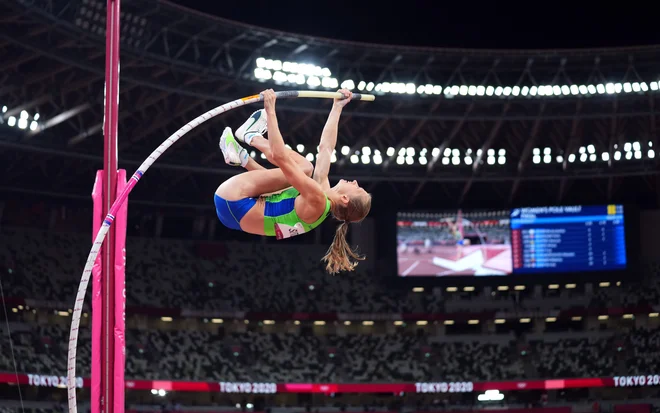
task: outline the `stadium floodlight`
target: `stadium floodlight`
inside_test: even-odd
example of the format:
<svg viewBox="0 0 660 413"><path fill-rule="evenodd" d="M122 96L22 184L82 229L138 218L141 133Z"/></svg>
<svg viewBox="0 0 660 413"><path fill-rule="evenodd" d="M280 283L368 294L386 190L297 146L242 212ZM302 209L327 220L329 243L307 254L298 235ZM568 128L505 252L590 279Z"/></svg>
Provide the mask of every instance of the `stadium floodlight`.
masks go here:
<svg viewBox="0 0 660 413"><path fill-rule="evenodd" d="M388 147L388 148L386 152L387 156L390 157L394 155L395 153L395 148L391 147Z"/></svg>
<svg viewBox="0 0 660 413"><path fill-rule="evenodd" d="M484 96L485 92L486 92L486 88L484 86L480 85L476 87L476 92L478 96Z"/></svg>
<svg viewBox="0 0 660 413"><path fill-rule="evenodd" d="M468 88L468 95L473 96L475 96L477 92L477 87L473 85L470 85Z"/></svg>
<svg viewBox="0 0 660 413"><path fill-rule="evenodd" d="M532 96L536 96L538 90L537 86L532 86L529 91L529 94Z"/></svg>
<svg viewBox="0 0 660 413"><path fill-rule="evenodd" d="M422 165L426 165L427 163L428 162L426 157L422 156L419 159L419 163Z"/></svg>
<svg viewBox="0 0 660 413"><path fill-rule="evenodd" d="M396 161L398 165L403 165L405 161L405 158L401 156L398 156Z"/></svg>
<svg viewBox="0 0 660 413"><path fill-rule="evenodd" d="M459 88L459 92L461 96L466 96L468 92L468 87L465 85L461 85Z"/></svg>
<svg viewBox="0 0 660 413"><path fill-rule="evenodd" d="M351 163L356 164L359 162L359 158L356 154L352 154L354 155L351 155L350 159Z"/></svg>
<svg viewBox="0 0 660 413"><path fill-rule="evenodd" d="M345 88L346 89L351 90L355 89L355 84L353 80L349 79L341 83L341 88Z"/></svg>
<svg viewBox="0 0 660 413"><path fill-rule="evenodd" d="M587 160L588 156L586 153L582 153L580 156L580 160L581 162L585 162Z"/></svg>
<svg viewBox="0 0 660 413"><path fill-rule="evenodd" d="M541 161L541 157L538 155L534 155L532 160L533 160L534 165L535 164L539 164Z"/></svg>
<svg viewBox="0 0 660 413"><path fill-rule="evenodd" d="M311 87L317 87L321 85L321 79L315 76L310 76L307 80L307 84Z"/></svg>
<svg viewBox="0 0 660 413"><path fill-rule="evenodd" d="M645 83L647 82L640 82L640 89L644 92L648 91L648 89L649 89L647 84Z"/></svg>
<svg viewBox="0 0 660 413"><path fill-rule="evenodd" d="M633 155L633 152L626 152L626 160L631 160Z"/></svg>
<svg viewBox="0 0 660 413"><path fill-rule="evenodd" d="M635 151L634 154L635 159L641 159L642 157L642 155L641 151Z"/></svg>
<svg viewBox="0 0 660 413"><path fill-rule="evenodd" d="M598 84L597 86L596 84L596 89L597 93L601 94L605 93L606 89L604 85L602 84Z"/></svg>
<svg viewBox="0 0 660 413"><path fill-rule="evenodd" d="M296 147L297 151L300 153L304 152L305 148L303 144L298 144Z"/></svg>
<svg viewBox="0 0 660 413"><path fill-rule="evenodd" d="M468 156L467 155L464 159L465 164L467 165L471 165L473 162L472 157Z"/></svg>
<svg viewBox="0 0 660 413"><path fill-rule="evenodd" d="M362 81L360 81L358 85L358 90L360 91L364 90L364 89L366 86L366 82Z"/></svg>
<svg viewBox="0 0 660 413"><path fill-rule="evenodd" d="M587 149L588 153L592 154L595 153L595 148L593 144L589 144L591 145L588 145Z"/></svg>
<svg viewBox="0 0 660 413"><path fill-rule="evenodd" d="M502 94L503 90L504 89L500 86L496 87L498 88L495 88L495 94L496 96L500 96Z"/></svg>
<svg viewBox="0 0 660 413"><path fill-rule="evenodd" d="M640 86L638 82L634 82L633 84L632 82L632 88L634 92L639 92L641 90Z"/></svg>
<svg viewBox="0 0 660 413"><path fill-rule="evenodd" d="M580 93L579 89L577 85L571 85L570 87L570 91L572 95L578 95ZM586 89L585 90L586 92Z"/></svg>
<svg viewBox="0 0 660 413"><path fill-rule="evenodd" d="M540 148L536 147L538 148L534 148L533 151L533 155L540 155Z"/></svg>
<svg viewBox="0 0 660 413"><path fill-rule="evenodd" d="M529 89L531 89L527 86L523 86L521 90L522 97L523 96L527 96L529 92Z"/></svg>
<svg viewBox="0 0 660 413"><path fill-rule="evenodd" d="M452 158L452 164L456 166L460 165L460 158L457 156L456 156Z"/></svg>
<svg viewBox="0 0 660 413"><path fill-rule="evenodd" d="M442 160L442 164L445 165L449 165L450 161L450 158L448 157L444 157Z"/></svg>
<svg viewBox="0 0 660 413"><path fill-rule="evenodd" d="M632 147L634 151L639 151L641 150L641 146L639 142L637 141L632 144Z"/></svg>
<svg viewBox="0 0 660 413"><path fill-rule="evenodd" d="M630 142L626 142L624 145L624 151L628 152L631 151L632 145Z"/></svg>
<svg viewBox="0 0 660 413"><path fill-rule="evenodd" d="M500 165L504 165L506 162L506 158L503 156L499 156L498 159L498 164Z"/></svg>
<svg viewBox="0 0 660 413"><path fill-rule="evenodd" d="M650 159L654 159L655 155L655 153L653 149L649 149L647 155Z"/></svg>
<svg viewBox="0 0 660 413"><path fill-rule="evenodd" d="M8 124L10 127L14 127L15 126L17 121L15 117L14 116L10 116L8 119Z"/></svg>
<svg viewBox="0 0 660 413"><path fill-rule="evenodd" d="M589 159L591 162L595 162L597 159L597 155L594 153L593 153L589 155Z"/></svg>
<svg viewBox="0 0 660 413"><path fill-rule="evenodd" d="M273 80L277 83L283 83L287 81L287 76L285 73L280 71L276 71L273 75Z"/></svg>
<svg viewBox="0 0 660 413"><path fill-rule="evenodd" d="M28 119L26 118L21 117L18 121L18 127L21 129L26 129L28 126Z"/></svg>
<svg viewBox="0 0 660 413"><path fill-rule="evenodd" d="M588 85L587 90L589 94L594 94L598 91L596 87L593 85ZM601 85L600 85L601 87L603 86Z"/></svg>
<svg viewBox="0 0 660 413"><path fill-rule="evenodd" d="M657 91L658 89L658 83L656 82L651 82L650 85L650 89L654 91Z"/></svg>
<svg viewBox="0 0 660 413"><path fill-rule="evenodd" d="M511 93L511 87L507 86L503 88L503 92L504 96L509 96Z"/></svg>
<svg viewBox="0 0 660 413"><path fill-rule="evenodd" d="M633 92L632 91L632 86L629 82L625 82L623 85L623 91L627 93Z"/></svg>
<svg viewBox="0 0 660 413"><path fill-rule="evenodd" d="M406 93L411 94L415 94L415 84L411 83L407 83L409 84L406 84Z"/></svg>
<svg viewBox="0 0 660 413"><path fill-rule="evenodd" d="M367 92L368 91L372 91L374 87L374 83L373 82L369 82L366 87Z"/></svg>
<svg viewBox="0 0 660 413"><path fill-rule="evenodd" d="M558 155L556 158L557 163L562 163L563 161L563 157L562 155Z"/></svg>
<svg viewBox="0 0 660 413"><path fill-rule="evenodd" d="M568 162L571 163L573 163L575 161L576 157L576 155L574 154L570 154L568 158Z"/></svg>
<svg viewBox="0 0 660 413"><path fill-rule="evenodd" d="M38 122L34 120L30 123L30 130L32 131L36 131L38 128Z"/></svg>
<svg viewBox="0 0 660 413"><path fill-rule="evenodd" d="M350 147L345 145L341 147L341 154L345 156L349 154L350 150Z"/></svg>
<svg viewBox="0 0 660 413"><path fill-rule="evenodd" d="M408 156L404 159L406 159L406 163L409 165L413 165L414 163L414 158L412 156Z"/></svg>
<svg viewBox="0 0 660 413"><path fill-rule="evenodd" d="M545 164L549 164L550 163L552 158L551 157L550 155L545 155L543 159L543 161Z"/></svg>
<svg viewBox="0 0 660 413"><path fill-rule="evenodd" d="M563 85L561 88L562 94L564 95L568 95L572 92L571 91L568 85Z"/></svg>
<svg viewBox="0 0 660 413"><path fill-rule="evenodd" d="M511 89L511 93L515 96L518 96L520 93L520 88L519 86L515 86Z"/></svg>
<svg viewBox="0 0 660 413"><path fill-rule="evenodd" d="M615 161L619 161L621 158L621 152L619 151L615 151L614 154L614 159Z"/></svg>
<svg viewBox="0 0 660 413"><path fill-rule="evenodd" d="M489 156L487 159L487 163L490 165L494 165L495 163L495 157L493 156Z"/></svg>
<svg viewBox="0 0 660 413"><path fill-rule="evenodd" d="M323 87L330 88L337 88L338 84L338 83L337 79L328 77L324 77L322 81L322 83Z"/></svg>
<svg viewBox="0 0 660 413"><path fill-rule="evenodd" d="M603 152L601 156L602 161L607 162L609 161L610 157L608 152Z"/></svg>
<svg viewBox="0 0 660 413"><path fill-rule="evenodd" d="M367 155L362 155L361 158L362 163L365 164L365 165L370 163L370 157Z"/></svg>

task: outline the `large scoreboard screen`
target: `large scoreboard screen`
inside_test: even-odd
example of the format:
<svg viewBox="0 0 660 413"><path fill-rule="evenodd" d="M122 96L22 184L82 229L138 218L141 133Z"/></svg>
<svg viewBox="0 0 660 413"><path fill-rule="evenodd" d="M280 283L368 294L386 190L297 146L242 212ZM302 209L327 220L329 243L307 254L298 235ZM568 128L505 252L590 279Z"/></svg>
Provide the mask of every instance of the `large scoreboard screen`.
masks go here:
<svg viewBox="0 0 660 413"><path fill-rule="evenodd" d="M603 205L601 206L564 206L517 208L512 210L510 218L513 272L518 274L531 273L601 271L624 270L627 266L624 223L623 205Z"/></svg>

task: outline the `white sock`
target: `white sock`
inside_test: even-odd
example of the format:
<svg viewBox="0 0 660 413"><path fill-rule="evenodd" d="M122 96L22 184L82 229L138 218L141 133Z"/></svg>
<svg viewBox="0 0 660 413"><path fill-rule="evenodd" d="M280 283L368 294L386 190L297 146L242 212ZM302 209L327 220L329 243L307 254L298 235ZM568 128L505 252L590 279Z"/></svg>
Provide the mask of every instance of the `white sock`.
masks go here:
<svg viewBox="0 0 660 413"><path fill-rule="evenodd" d="M239 156L241 163L241 167L245 168L245 167L249 161L250 157L246 149L245 148L241 148L243 149L239 152Z"/></svg>
<svg viewBox="0 0 660 413"><path fill-rule="evenodd" d="M248 144L246 145L251 145L251 140L252 142L253 137L258 136L262 136L261 134L254 132L246 132L243 138L244 143Z"/></svg>

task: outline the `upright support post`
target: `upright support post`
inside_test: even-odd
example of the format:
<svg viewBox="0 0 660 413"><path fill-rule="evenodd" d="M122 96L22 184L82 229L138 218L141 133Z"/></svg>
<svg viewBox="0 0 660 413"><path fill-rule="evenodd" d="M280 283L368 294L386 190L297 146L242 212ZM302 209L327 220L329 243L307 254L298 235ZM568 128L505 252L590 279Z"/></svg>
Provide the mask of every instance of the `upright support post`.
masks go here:
<svg viewBox="0 0 660 413"><path fill-rule="evenodd" d="M92 413L124 413L123 390L123 374L124 330L123 310L124 287L123 271L125 232L125 216L122 224L116 221L109 231L107 241L102 248L100 258L95 264L92 306L92 386L91 399ZM102 221L103 214L109 212L117 196L118 143L117 145L119 93L120 6L120 0L107 0L106 34L105 104L104 119L104 159L103 174L97 174L97 187L100 179L100 191L95 187L95 202L101 194L102 213L95 215L95 234ZM125 174L119 186L123 189L125 181ZM126 214L125 209L117 214Z"/></svg>

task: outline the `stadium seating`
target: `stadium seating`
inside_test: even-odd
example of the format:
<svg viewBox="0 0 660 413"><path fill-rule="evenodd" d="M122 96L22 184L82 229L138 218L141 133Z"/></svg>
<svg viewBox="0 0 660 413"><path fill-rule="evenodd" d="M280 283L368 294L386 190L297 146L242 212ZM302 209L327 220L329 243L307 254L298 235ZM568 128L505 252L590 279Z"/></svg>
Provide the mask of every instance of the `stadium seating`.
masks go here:
<svg viewBox="0 0 660 413"><path fill-rule="evenodd" d="M486 336L476 335L450 338L428 337L407 334L311 335L250 331L220 335L205 331L177 330L169 331L128 329L127 334L127 377L149 379L202 380L284 382L347 382L498 380L553 377L597 377L621 374L646 374L650 371L660 371L660 358L656 357L660 344L660 331L637 329L622 337L607 333L553 333L531 338L529 352L523 356L516 350L515 337L506 335ZM28 323L15 323L11 329L18 371L28 373L61 375L66 369L66 359L68 330L64 324L45 325ZM78 354L80 375L89 375L89 329L82 329ZM0 357L0 371L14 371L10 352L1 352ZM8 348L7 336L4 330L0 342L3 348Z"/></svg>

